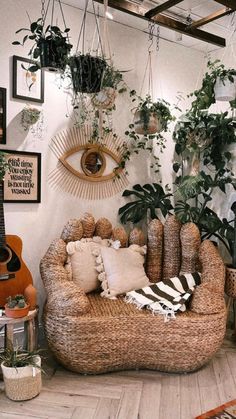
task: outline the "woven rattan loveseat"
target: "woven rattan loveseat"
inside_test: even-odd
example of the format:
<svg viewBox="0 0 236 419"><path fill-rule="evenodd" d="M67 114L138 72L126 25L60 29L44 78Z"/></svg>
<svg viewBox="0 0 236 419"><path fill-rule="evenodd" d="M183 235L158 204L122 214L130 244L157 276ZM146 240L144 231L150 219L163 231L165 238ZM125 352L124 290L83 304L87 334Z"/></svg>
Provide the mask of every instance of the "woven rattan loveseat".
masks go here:
<svg viewBox="0 0 236 419"><path fill-rule="evenodd" d="M147 275L152 282L173 276L181 272L192 272L200 268L202 275L202 284L196 288L187 311L177 314L175 319L165 322L162 315L153 315L147 310L137 310L135 306L126 303L121 297L115 300L103 299L98 292L86 294L71 280L65 267L66 257L66 242L73 240L78 240L83 236L99 235L120 237L124 247L126 240L122 235L122 229L117 229L105 228L106 232L102 231L101 224L109 227L108 220L102 219L90 230L78 220L70 220L64 228L60 239L55 240L50 246L40 265L42 278L47 292L47 301L44 308L44 324L49 347L59 362L67 368L76 372L94 374L125 369L152 369L170 372L189 372L197 369L209 361L221 345L225 333L226 319L224 292L225 269L216 247L209 241L200 242L200 236L197 227L191 223L181 226L174 216L170 216L164 226L158 220L154 220L148 225L146 269ZM144 240L132 231L130 241Z"/></svg>

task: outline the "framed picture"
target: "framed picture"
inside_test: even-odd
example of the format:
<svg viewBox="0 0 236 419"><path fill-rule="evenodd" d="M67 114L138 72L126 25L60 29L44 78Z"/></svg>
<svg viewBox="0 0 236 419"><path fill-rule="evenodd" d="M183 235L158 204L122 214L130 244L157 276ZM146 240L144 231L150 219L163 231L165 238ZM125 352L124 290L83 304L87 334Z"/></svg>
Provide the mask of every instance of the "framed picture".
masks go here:
<svg viewBox="0 0 236 419"><path fill-rule="evenodd" d="M0 144L6 144L6 89L4 88L0 88Z"/></svg>
<svg viewBox="0 0 236 419"><path fill-rule="evenodd" d="M9 150L2 149L6 156L9 166L8 170L4 177L3 198L4 202L19 203L37 203L41 202L41 153Z"/></svg>
<svg viewBox="0 0 236 419"><path fill-rule="evenodd" d="M31 72L27 69L35 62L29 59L17 56L13 56L13 98L16 98L24 100L37 102L42 103L44 102L44 75L43 71L39 69L35 72Z"/></svg>

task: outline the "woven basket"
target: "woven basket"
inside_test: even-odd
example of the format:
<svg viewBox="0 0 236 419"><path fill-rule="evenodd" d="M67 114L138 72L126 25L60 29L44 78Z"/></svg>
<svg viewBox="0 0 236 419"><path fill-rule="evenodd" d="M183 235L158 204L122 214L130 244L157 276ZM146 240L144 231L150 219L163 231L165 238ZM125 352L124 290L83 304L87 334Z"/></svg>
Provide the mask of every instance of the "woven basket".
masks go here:
<svg viewBox="0 0 236 419"><path fill-rule="evenodd" d="M225 288L225 292L229 297L236 298L236 269L227 266L226 269L226 277Z"/></svg>
<svg viewBox="0 0 236 419"><path fill-rule="evenodd" d="M141 246L143 246L145 243L145 238L144 234L141 229L137 228L135 228L130 232L129 237L129 243L130 245L135 244Z"/></svg>
<svg viewBox="0 0 236 419"><path fill-rule="evenodd" d="M199 230L197 226L193 223L186 223L181 227L180 234L182 258L181 263L181 268L180 273L182 274L192 272L199 270L200 265L198 257L199 248L201 243L201 239Z"/></svg>
<svg viewBox="0 0 236 419"><path fill-rule="evenodd" d="M126 247L128 242L128 236L124 228L122 227L117 227L112 230L112 239L115 240L119 240L121 245L121 247Z"/></svg>
<svg viewBox="0 0 236 419"><path fill-rule="evenodd" d="M8 398L12 400L19 401L28 400L33 398L39 394L41 390L42 384L41 374L41 370L30 365L28 366L16 368L10 367L12 368L6 367L3 362L1 365L2 368L5 387L5 391ZM36 364L41 368L41 358L37 355Z"/></svg>
<svg viewBox="0 0 236 419"><path fill-rule="evenodd" d="M176 276L178 276L180 269L181 257L181 253L180 232L181 224L174 215L169 216L164 225L164 251L163 274L163 280Z"/></svg>
<svg viewBox="0 0 236 419"><path fill-rule="evenodd" d="M85 213L81 219L80 219L83 229L83 237L88 238L89 238L93 237L95 229L95 220L91 213Z"/></svg>
<svg viewBox="0 0 236 419"><path fill-rule="evenodd" d="M160 220L154 219L149 223L148 228L147 260L146 265L146 272L148 277L151 282L157 282L162 280L162 268L163 246L163 226Z"/></svg>
<svg viewBox="0 0 236 419"><path fill-rule="evenodd" d="M111 237L112 231L112 225L108 219L104 218L100 218L96 223L95 230L95 236L99 236L103 239L108 239Z"/></svg>
<svg viewBox="0 0 236 419"><path fill-rule="evenodd" d="M67 243L71 241L75 241L80 240L83 236L83 230L82 223L77 219L70 219L64 227L61 235L61 239L62 239Z"/></svg>

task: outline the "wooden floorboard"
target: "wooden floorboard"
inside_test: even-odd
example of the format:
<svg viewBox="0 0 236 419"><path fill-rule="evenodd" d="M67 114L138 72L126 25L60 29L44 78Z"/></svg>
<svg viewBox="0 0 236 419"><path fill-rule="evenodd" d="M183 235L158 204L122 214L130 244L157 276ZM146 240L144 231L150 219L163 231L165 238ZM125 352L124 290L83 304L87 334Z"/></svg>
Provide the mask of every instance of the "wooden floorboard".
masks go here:
<svg viewBox="0 0 236 419"><path fill-rule="evenodd" d="M4 384L0 380L0 419L132 419L193 419L198 415L228 401L236 398L236 344L232 339L228 339L209 364L197 372L189 374L169 374L153 371L122 371L114 373L94 376L85 376L67 371L53 361L46 364L47 376L43 376L43 388L39 396L32 400L25 402L13 402L6 397L4 391Z"/></svg>

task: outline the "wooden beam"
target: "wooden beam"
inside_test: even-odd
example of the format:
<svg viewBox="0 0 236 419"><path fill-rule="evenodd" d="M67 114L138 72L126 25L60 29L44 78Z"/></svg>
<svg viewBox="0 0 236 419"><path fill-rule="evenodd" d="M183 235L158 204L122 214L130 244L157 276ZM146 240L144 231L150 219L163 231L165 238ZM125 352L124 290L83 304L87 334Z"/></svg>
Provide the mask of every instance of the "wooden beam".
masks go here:
<svg viewBox="0 0 236 419"><path fill-rule="evenodd" d="M148 11L145 15L147 18L151 18L164 11L170 8L183 1L184 0L169 0Z"/></svg>
<svg viewBox="0 0 236 419"><path fill-rule="evenodd" d="M185 24L181 22L160 14L159 14L151 19L151 20L159 25L202 41L210 43L221 47L225 47L226 43L225 39L216 35L200 30L196 28L192 28ZM135 17L151 21L146 16L147 11L148 11L146 7L139 5L133 4L126 0L108 0L109 7L113 8L120 11L127 13ZM103 0L94 0L97 2L103 4Z"/></svg>
<svg viewBox="0 0 236 419"><path fill-rule="evenodd" d="M227 7L233 9L231 10L236 11L236 1L234 0L215 0L216 2L221 4Z"/></svg>
<svg viewBox="0 0 236 419"><path fill-rule="evenodd" d="M193 28L193 27L196 28L200 26L202 26L209 23L226 15L230 14L234 12L232 9L224 8L223 8L203 18L198 20L191 23L190 27Z"/></svg>

